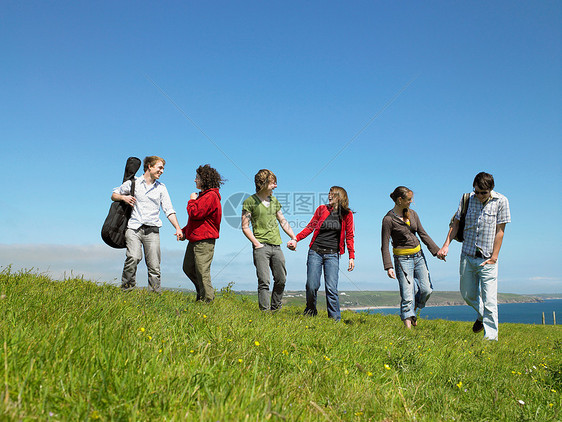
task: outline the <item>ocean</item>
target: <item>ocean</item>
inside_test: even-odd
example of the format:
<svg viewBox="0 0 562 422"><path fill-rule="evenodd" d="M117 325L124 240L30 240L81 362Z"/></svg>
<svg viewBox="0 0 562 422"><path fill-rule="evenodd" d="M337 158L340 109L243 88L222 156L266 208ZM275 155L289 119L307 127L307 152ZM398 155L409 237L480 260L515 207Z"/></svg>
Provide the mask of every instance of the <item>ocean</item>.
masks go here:
<svg viewBox="0 0 562 422"><path fill-rule="evenodd" d="M556 312L557 325L562 325L562 299L554 299L536 303L507 303L498 305L499 323L506 323L542 324L542 313L545 312L545 321L547 325L553 325L553 312ZM421 311L420 316L423 319L441 319L455 321L474 321L476 318L476 312L467 305L462 306L428 306ZM361 312L375 313L379 313L391 315L399 315L399 308L380 308L367 310Z"/></svg>

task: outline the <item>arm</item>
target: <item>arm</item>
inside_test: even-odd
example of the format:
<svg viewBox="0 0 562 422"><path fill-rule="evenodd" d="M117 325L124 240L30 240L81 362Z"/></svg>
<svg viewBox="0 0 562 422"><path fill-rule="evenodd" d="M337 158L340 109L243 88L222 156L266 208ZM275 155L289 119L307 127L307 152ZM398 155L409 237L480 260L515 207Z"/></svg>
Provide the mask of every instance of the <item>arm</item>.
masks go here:
<svg viewBox="0 0 562 422"><path fill-rule="evenodd" d="M122 201L132 206L135 204L136 200L137 199L130 195L122 195L115 192L113 192L111 196L111 200L116 202L121 201Z"/></svg>
<svg viewBox="0 0 562 422"><path fill-rule="evenodd" d="M251 214L247 211L243 211L242 214L241 220L241 224L242 230L245 236L250 240L252 244L255 248L259 248L263 247L263 243L262 245L255 237L252 231L249 226L250 226L250 220Z"/></svg>
<svg viewBox="0 0 562 422"><path fill-rule="evenodd" d="M353 271L355 266L354 261L355 257L354 240L354 224L353 215L351 211L345 216L345 238L348 251L349 257L348 271Z"/></svg>
<svg viewBox="0 0 562 422"><path fill-rule="evenodd" d="M207 216L211 214L218 208L216 203L218 200L217 196L212 192L211 192L198 198L197 193L192 193L188 202L187 211L189 218L193 218L196 220L204 220Z"/></svg>
<svg viewBox="0 0 562 422"><path fill-rule="evenodd" d="M445 261L447 259L445 259L448 253L449 246L452 240L453 240L457 233L459 225L459 220L455 219L454 217L453 223L448 232L445 242L442 247L437 253L437 257Z"/></svg>
<svg viewBox="0 0 562 422"><path fill-rule="evenodd" d="M177 218L176 213L172 213L167 216L167 217L170 222L174 227L176 230L175 236L178 241L183 240L183 235L182 230L179 225Z"/></svg>
<svg viewBox="0 0 562 422"><path fill-rule="evenodd" d="M492 256L481 264L481 266L488 264L494 264L497 262L499 254L503 240L506 223L496 224L496 234L494 240L493 247Z"/></svg>
<svg viewBox="0 0 562 422"><path fill-rule="evenodd" d="M117 202L122 201L132 206L136 203L136 198L130 194L131 186L131 181L125 181L119 188L115 188L111 196L111 200Z"/></svg>
<svg viewBox="0 0 562 422"><path fill-rule="evenodd" d="M420 220L419 215L416 214L417 222L417 231L420 238L427 247L432 255L435 257L440 249L439 248L432 239L427 233L423 227ZM438 257L439 259L443 259L444 258Z"/></svg>
<svg viewBox="0 0 562 422"><path fill-rule="evenodd" d="M283 230L291 239L292 240L296 240L296 238L291 227L290 226L288 222L285 218L281 210L280 210L276 213L276 217L280 224Z"/></svg>
<svg viewBox="0 0 562 422"><path fill-rule="evenodd" d="M318 207L310 221L304 229L296 235L295 239L290 240L287 244L287 247L292 250L296 250L297 244L298 241L302 240L312 233L318 226L320 219L320 213L321 207Z"/></svg>
<svg viewBox="0 0 562 422"><path fill-rule="evenodd" d="M383 218L381 233L381 250L384 268L387 273L388 277L395 279L396 277L394 269L392 263L389 251L389 246L391 227L392 222L389 217Z"/></svg>

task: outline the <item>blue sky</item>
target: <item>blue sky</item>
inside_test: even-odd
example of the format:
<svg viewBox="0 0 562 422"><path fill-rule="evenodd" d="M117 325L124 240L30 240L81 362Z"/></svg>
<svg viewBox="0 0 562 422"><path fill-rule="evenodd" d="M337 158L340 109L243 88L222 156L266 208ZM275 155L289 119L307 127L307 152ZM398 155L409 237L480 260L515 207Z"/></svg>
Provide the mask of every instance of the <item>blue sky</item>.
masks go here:
<svg viewBox="0 0 562 422"><path fill-rule="evenodd" d="M4 1L0 22L2 46L0 128L7 192L0 201L0 266L37 269L58 277L72 273L103 282L119 282L125 252L104 246L99 233L110 204L111 189L120 184L127 156L160 155L168 161L161 180L168 188L181 225L187 222L186 206L197 165L210 163L228 180L220 192L231 213L225 216L212 270L214 284L218 289L233 281L236 289L254 290L257 284L248 240L229 222L236 221L241 193L253 193L253 175L261 168L269 168L278 175L278 193L290 195L285 214L297 228L308 221L312 213L296 212L293 198L307 195L318 200L333 184L347 188L356 223L356 271L340 275L340 290L397 290L397 285L383 271L380 250L380 223L393 204L388 195L399 184L415 191L415 207L428 233L440 245L444 240L449 220L476 173L483 170L495 175L497 191L509 197L513 222L508 225L500 257L500 292L562 292L562 279L559 271L562 108L561 47L562 4L558 1L426 2L290 2L32 2ZM174 241L172 227L166 220L161 234L163 286L193 288L180 269L186 244ZM460 245L454 244L446 263L428 258L435 289L457 290ZM289 290L304 288L307 239L294 252L286 251ZM139 267L139 284L147 285L144 262Z"/></svg>

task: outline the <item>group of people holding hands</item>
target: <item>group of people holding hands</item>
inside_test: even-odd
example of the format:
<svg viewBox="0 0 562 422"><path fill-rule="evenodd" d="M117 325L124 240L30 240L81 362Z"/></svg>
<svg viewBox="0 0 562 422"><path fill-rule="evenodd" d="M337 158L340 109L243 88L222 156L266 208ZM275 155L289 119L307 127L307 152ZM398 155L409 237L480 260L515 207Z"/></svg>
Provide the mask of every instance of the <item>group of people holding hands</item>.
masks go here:
<svg viewBox="0 0 562 422"><path fill-rule="evenodd" d="M395 205L384 217L382 223L382 256L384 269L389 277L398 280L401 298L400 315L406 328L417 326L418 310L424 308L432 292L432 285L427 263L420 244L420 238L433 256L445 261L452 240L462 231L464 237L460 263L460 290L465 301L477 311L477 318L472 328L475 333L484 330L485 339L498 340L497 288L497 263L506 223L510 222L509 204L506 197L494 191L493 175L481 172L474 178L473 189L466 202L462 200L452 221L443 246L439 248L424 229L417 213L410 208L414 194L408 187L399 186L390 195ZM354 221L346 189L333 185L328 192L328 204L319 206L305 228L296 235L283 214L281 205L272 192L277 186L277 178L271 170L261 169L254 177L256 193L243 201L241 223L243 233L253 246L253 258L258 281L258 303L261 310L275 311L281 308L287 272L279 227L290 237L286 247L295 251L298 242L311 235L307 260L306 303L304 315L317 316L317 294L324 274L328 316L338 322L341 318L338 290L339 260L347 248L349 257L348 272L355 268ZM219 236L222 214L220 188L225 181L216 170L207 164L197 168L195 182L198 192L192 193L187 205L188 221L186 227L180 228L166 187L158 180L164 171L165 159L150 155L144 159L144 174L135 179L135 187L132 193L130 180L113 190L112 200L125 202L133 207L125 235L127 249L121 284L123 290L133 289L136 284L136 268L142 257L143 248L148 271L149 289L160 293L160 254L159 229L162 225L159 214L161 208L174 227L177 240L188 240L182 269L195 286L198 301L210 302L215 298L210 272L216 240ZM391 240L393 260L388 249ZM271 274L274 282L270 293Z"/></svg>

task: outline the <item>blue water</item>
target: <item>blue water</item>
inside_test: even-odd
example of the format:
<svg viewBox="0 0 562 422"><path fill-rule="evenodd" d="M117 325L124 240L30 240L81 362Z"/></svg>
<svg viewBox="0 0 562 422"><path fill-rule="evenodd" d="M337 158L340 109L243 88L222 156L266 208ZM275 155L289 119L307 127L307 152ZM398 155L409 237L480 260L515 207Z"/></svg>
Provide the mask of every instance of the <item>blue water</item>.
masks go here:
<svg viewBox="0 0 562 422"><path fill-rule="evenodd" d="M553 300L548 300L538 303L511 303L498 305L499 323L506 323L542 324L542 313L545 313L546 324L553 325L553 312L556 312L557 325L562 325L562 299L555 299ZM428 306L422 310L420 316L425 319L441 319L455 321L474 321L476 318L476 312L466 304L465 306ZM381 308L364 311L370 313L380 313L390 315L399 315L399 308Z"/></svg>

